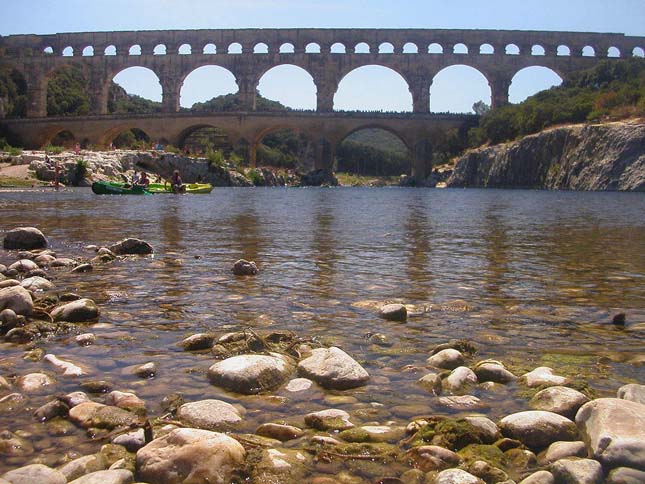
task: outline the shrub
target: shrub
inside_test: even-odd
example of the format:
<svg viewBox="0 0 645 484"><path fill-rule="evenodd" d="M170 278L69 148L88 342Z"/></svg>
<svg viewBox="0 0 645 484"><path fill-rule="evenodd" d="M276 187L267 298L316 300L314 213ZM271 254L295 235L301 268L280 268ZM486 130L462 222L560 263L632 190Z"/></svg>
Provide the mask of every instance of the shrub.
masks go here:
<svg viewBox="0 0 645 484"><path fill-rule="evenodd" d="M59 154L65 151L65 148L62 146L54 146L50 144L46 146L42 149L48 154Z"/></svg>

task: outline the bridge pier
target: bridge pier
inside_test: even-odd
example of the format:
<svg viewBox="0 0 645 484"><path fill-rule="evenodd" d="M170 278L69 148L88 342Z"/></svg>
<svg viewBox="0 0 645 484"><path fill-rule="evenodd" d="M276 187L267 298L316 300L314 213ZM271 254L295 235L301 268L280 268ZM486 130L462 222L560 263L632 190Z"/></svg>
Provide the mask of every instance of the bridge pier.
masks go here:
<svg viewBox="0 0 645 484"><path fill-rule="evenodd" d="M334 144L326 138L320 137L314 141L315 154L314 163L314 169L322 169L332 171L334 164L335 150L336 148Z"/></svg>
<svg viewBox="0 0 645 484"><path fill-rule="evenodd" d="M412 166L412 171L411 175L419 186L422 183L432 171L433 155L433 146L429 139L424 138L414 143L412 154L413 159Z"/></svg>

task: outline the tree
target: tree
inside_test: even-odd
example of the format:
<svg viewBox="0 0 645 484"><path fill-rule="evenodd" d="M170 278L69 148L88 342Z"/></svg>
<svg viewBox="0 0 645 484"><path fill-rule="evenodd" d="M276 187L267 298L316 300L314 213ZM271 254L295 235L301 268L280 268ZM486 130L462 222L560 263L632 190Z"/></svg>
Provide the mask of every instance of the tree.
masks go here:
<svg viewBox="0 0 645 484"><path fill-rule="evenodd" d="M476 102L475 102L472 107L472 111L473 110L475 114L482 116L486 114L486 113L490 111L491 107L483 101L481 100Z"/></svg>

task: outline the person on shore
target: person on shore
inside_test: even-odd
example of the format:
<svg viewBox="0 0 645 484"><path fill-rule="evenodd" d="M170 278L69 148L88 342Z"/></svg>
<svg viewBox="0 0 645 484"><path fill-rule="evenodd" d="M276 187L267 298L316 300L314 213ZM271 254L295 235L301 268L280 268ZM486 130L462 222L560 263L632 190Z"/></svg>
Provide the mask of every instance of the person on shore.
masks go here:
<svg viewBox="0 0 645 484"><path fill-rule="evenodd" d="M57 191L59 189L60 181L60 167L58 161L54 161L54 186Z"/></svg>
<svg viewBox="0 0 645 484"><path fill-rule="evenodd" d="M181 193L183 190L183 183L180 175L178 170L174 170L173 174L170 181L171 183L171 187L174 193Z"/></svg>
<svg viewBox="0 0 645 484"><path fill-rule="evenodd" d="M80 152L80 144L77 142L75 145L75 155L78 156Z"/></svg>

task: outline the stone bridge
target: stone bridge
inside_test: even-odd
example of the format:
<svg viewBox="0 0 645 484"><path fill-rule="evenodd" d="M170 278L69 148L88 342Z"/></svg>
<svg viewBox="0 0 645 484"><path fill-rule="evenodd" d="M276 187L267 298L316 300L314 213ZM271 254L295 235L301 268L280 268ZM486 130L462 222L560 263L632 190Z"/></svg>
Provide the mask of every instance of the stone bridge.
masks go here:
<svg viewBox="0 0 645 484"><path fill-rule="evenodd" d="M17 136L26 141L25 145L33 148L48 144L60 131L68 131L83 145L106 146L120 133L135 128L142 130L152 139L180 146L191 133L203 127L215 127L225 130L230 144L246 153L249 164L255 166L256 148L267 133L280 129L289 129L304 134L312 147L316 168L332 168L336 149L340 142L357 130L368 128L380 128L396 134L407 147L410 155L412 175L420 179L425 178L432 168L432 144L447 129L473 125L477 119L475 115L400 114L362 113L325 113L289 111L275 112L167 113L147 115L101 115L95 116L6 119L4 124Z"/></svg>

